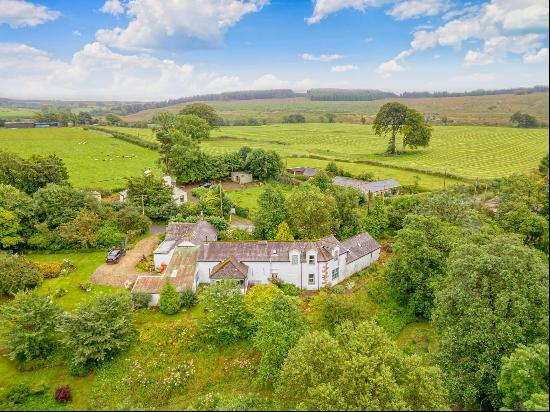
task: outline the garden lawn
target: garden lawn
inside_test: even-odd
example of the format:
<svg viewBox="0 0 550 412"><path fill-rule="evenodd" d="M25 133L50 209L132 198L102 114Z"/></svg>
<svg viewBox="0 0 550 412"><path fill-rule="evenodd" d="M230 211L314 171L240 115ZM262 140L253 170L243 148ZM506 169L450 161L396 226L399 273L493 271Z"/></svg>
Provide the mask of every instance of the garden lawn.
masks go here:
<svg viewBox="0 0 550 412"><path fill-rule="evenodd" d="M54 298L55 302L67 310L73 310L81 303L92 299L97 293L106 292L113 292L121 289L106 286L92 285L92 292L86 292L78 286L89 281L91 275L99 265L103 264L107 251L99 251L97 252L79 252L57 253L35 253L27 255L30 260L41 263L48 263L53 262L60 263L65 259L69 259L72 263L76 265L76 270L66 275L61 275L56 278L44 280L37 290L40 294L49 295L53 295L58 289L63 288L67 290L67 294L58 298Z"/></svg>
<svg viewBox="0 0 550 412"><path fill-rule="evenodd" d="M156 161L158 153L154 151L114 138L105 134L74 128L22 129L6 129L0 128L0 149L10 152L14 152L24 157L36 154L46 155L55 154L62 158L68 170L70 182L76 187L114 189L125 188L127 177L140 175L145 168L150 168L156 172L159 171Z"/></svg>
<svg viewBox="0 0 550 412"><path fill-rule="evenodd" d="M258 205L257 200L260 195L269 185L263 184L264 185L248 188L231 190L226 192L230 199L237 205L241 207L248 208L251 214L251 218L258 209ZM278 188L286 195L288 195L292 189L292 187L287 185L282 185L278 184L274 186Z"/></svg>

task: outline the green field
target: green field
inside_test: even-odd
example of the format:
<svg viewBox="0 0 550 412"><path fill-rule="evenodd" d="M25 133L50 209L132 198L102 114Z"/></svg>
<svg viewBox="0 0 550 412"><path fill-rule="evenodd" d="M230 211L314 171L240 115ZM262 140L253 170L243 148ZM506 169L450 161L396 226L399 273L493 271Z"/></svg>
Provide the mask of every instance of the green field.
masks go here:
<svg viewBox="0 0 550 412"><path fill-rule="evenodd" d="M158 153L111 137L107 135L75 128L33 129L0 129L0 149L16 153L25 157L35 154L45 155L54 153L63 159L67 167L70 177L69 181L77 187L115 189L125 187L125 177L138 175L147 167L157 170L156 161Z"/></svg>
<svg viewBox="0 0 550 412"><path fill-rule="evenodd" d="M370 101L312 101L305 98L210 101L206 103L214 107L222 118L232 121L253 118L265 120L269 123L280 123L286 115L294 113L303 114L308 122L326 121L324 115L329 112L336 113L338 122L347 122L360 123L362 116L370 123L382 105L390 101L399 101L439 122L444 115L456 124L510 125L509 120L511 115L517 111L525 112L548 124L549 112L548 93L533 93L521 95L510 94L487 96L474 96L439 98L412 98L406 99L398 98ZM145 110L125 117L126 121L149 120L158 112L165 111L175 113L179 112L186 104L179 104L163 108Z"/></svg>
<svg viewBox="0 0 550 412"><path fill-rule="evenodd" d="M381 177L398 177L408 182L412 182L415 175L423 171L444 172L473 179L501 177L516 173L524 173L536 168L540 160L548 150L548 129L528 129L482 126L435 126L430 146L425 149L409 150L398 156L391 157L384 154L387 143L387 138L375 135L371 127L353 124L319 124L308 123L304 124L279 124L260 126L223 127L213 131L211 139L202 143L203 150L213 154L218 154L234 151L244 146L274 150L284 156L289 166L308 165L316 167L327 163L305 158L312 156L349 161L371 160L391 166L415 168L418 172L382 168L378 166L353 164L344 164L342 167L355 173L370 171ZM112 128L121 131L138 136L148 141L154 141L153 129ZM430 187L441 185L443 180L437 177L430 176L431 179L422 178ZM304 157L298 160L292 157Z"/></svg>
<svg viewBox="0 0 550 412"><path fill-rule="evenodd" d="M17 119L32 119L37 112L38 111L34 109L18 108L4 107L0 107L0 119L9 121Z"/></svg>

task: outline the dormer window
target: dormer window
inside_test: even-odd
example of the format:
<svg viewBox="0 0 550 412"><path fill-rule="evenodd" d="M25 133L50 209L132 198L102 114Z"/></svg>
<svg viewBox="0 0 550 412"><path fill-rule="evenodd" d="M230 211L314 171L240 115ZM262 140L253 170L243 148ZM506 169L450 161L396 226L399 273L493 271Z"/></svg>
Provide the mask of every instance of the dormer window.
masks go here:
<svg viewBox="0 0 550 412"><path fill-rule="evenodd" d="M338 261L339 254L339 250L337 248L333 250L333 259L337 261Z"/></svg>
<svg viewBox="0 0 550 412"><path fill-rule="evenodd" d="M291 255L291 262L294 266L295 265L299 264L299 256L295 254Z"/></svg>
<svg viewBox="0 0 550 412"><path fill-rule="evenodd" d="M316 258L315 254L311 253L309 254L308 255L308 263L311 264L315 264L315 258Z"/></svg>
<svg viewBox="0 0 550 412"><path fill-rule="evenodd" d="M275 249L272 250L272 255L277 255L277 250Z"/></svg>

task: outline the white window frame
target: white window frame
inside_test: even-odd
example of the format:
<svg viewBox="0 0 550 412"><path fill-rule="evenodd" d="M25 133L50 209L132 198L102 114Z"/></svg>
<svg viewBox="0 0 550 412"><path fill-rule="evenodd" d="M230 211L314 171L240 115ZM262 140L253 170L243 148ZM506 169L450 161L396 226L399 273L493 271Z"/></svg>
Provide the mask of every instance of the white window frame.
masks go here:
<svg viewBox="0 0 550 412"><path fill-rule="evenodd" d="M315 285L315 274L313 273L309 273L308 276L308 285Z"/></svg>
<svg viewBox="0 0 550 412"><path fill-rule="evenodd" d="M339 278L339 269L338 267L333 269L332 270L332 280L335 280Z"/></svg>
<svg viewBox="0 0 550 412"><path fill-rule="evenodd" d="M316 255L312 253L311 253L309 254L308 255L308 264L315 264L316 259Z"/></svg>
<svg viewBox="0 0 550 412"><path fill-rule="evenodd" d="M296 254L292 254L291 257L291 263L294 265L298 265L300 263L299 260L299 256Z"/></svg>

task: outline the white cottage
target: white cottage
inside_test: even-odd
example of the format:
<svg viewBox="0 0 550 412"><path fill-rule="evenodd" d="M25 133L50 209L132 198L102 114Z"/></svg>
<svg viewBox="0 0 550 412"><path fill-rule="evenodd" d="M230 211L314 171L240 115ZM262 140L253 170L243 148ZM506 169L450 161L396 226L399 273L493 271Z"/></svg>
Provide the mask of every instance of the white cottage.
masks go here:
<svg viewBox="0 0 550 412"><path fill-rule="evenodd" d="M239 279L245 291L250 285L269 283L272 277L306 290L318 290L325 286L333 286L368 266L380 257L380 245L366 232L341 242L332 235L317 241L302 241L280 242L274 241L230 242L209 242L201 244L198 250L194 288L201 283L212 283L224 278Z"/></svg>

